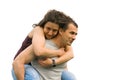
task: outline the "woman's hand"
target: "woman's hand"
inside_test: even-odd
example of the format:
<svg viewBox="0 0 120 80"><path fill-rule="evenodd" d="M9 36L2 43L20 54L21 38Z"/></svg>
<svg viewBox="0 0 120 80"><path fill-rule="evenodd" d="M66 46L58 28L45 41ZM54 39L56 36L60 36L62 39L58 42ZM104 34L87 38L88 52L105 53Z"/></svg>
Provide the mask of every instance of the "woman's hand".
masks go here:
<svg viewBox="0 0 120 80"><path fill-rule="evenodd" d="M51 67L52 65L52 59L48 58L44 58L46 59L38 59L38 62L41 66L46 67Z"/></svg>

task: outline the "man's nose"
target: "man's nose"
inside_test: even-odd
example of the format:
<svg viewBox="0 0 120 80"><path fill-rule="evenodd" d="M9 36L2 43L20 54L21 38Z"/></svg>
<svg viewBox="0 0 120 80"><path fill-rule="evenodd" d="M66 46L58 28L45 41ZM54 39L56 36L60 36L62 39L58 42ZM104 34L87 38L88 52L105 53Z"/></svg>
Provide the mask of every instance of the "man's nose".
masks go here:
<svg viewBox="0 0 120 80"><path fill-rule="evenodd" d="M76 35L73 35L72 39L73 38L74 41L76 39Z"/></svg>

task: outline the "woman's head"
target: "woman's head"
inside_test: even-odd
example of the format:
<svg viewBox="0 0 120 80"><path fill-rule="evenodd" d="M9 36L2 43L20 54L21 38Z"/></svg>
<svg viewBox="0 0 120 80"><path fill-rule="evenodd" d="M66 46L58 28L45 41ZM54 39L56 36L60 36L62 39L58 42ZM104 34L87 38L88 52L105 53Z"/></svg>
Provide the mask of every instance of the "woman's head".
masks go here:
<svg viewBox="0 0 120 80"><path fill-rule="evenodd" d="M53 38L58 34L59 26L58 24L51 22L47 22L44 26L43 31L46 39L50 39Z"/></svg>

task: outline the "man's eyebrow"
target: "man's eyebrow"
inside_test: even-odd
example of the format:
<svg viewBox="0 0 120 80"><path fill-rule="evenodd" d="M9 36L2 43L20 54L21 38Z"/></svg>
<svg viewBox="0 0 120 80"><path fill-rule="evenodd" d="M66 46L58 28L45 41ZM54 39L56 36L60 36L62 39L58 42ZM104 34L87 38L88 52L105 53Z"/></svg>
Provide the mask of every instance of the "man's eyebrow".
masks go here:
<svg viewBox="0 0 120 80"><path fill-rule="evenodd" d="M69 32L76 35L79 34L73 31Z"/></svg>

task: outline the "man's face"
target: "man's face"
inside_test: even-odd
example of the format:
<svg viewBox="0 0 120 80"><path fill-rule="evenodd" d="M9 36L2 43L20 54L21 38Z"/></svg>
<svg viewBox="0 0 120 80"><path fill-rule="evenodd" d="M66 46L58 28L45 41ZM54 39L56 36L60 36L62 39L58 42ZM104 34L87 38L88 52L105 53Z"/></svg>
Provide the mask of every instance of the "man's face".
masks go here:
<svg viewBox="0 0 120 80"><path fill-rule="evenodd" d="M76 25L75 27L71 22L68 26L67 30L62 32L62 36L61 34L63 43L70 46L72 43L76 38L77 33L78 29L77 27L76 29Z"/></svg>
<svg viewBox="0 0 120 80"><path fill-rule="evenodd" d="M51 22L47 22L44 27L43 31L46 38L46 39L50 39L55 37L57 34L59 29L59 25Z"/></svg>

